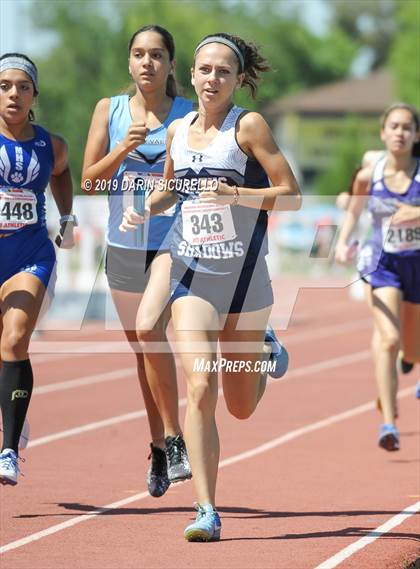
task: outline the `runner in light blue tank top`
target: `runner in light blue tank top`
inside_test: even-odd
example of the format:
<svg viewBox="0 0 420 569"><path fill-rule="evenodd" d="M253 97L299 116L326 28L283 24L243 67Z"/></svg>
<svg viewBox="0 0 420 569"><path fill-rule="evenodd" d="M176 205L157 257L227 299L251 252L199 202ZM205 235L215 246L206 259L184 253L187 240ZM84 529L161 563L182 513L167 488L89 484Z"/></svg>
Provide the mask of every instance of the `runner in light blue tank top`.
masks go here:
<svg viewBox="0 0 420 569"><path fill-rule="evenodd" d="M159 25L146 26L135 32L129 43L129 72L135 84L135 92L132 97L121 95L100 101L95 110L86 147L83 177L85 187L90 184L93 190L108 191L109 213L107 232L106 274L114 302L128 340L136 353L138 374L151 430L151 463L147 477L149 493L155 497L163 496L171 483L188 478L191 474L178 416L178 401L175 362L165 333L170 315L168 307L171 258L168 251L175 209L164 212L150 222L143 232L124 234L118 230L124 208L133 203L135 189L151 188L151 182L162 178L166 154L165 138L168 127L173 120L182 117L192 109L192 102L177 96L174 74L175 47L171 34ZM154 348L156 343L163 347L158 353ZM158 409L154 400L161 402L162 407Z"/></svg>
<svg viewBox="0 0 420 569"><path fill-rule="evenodd" d="M130 190L130 182L140 176L145 179L145 186L152 187L147 184L147 179L155 180L162 177L166 154L166 139L167 127L174 120L182 117L192 109L192 102L177 96L173 101L172 106L169 113L160 126L148 132L144 143L129 152L112 178L119 182L115 190L112 183L109 192L109 215L107 233L107 243L113 246L134 249L143 249L156 250L169 248L169 242L168 235L175 218L175 207L153 218L146 228L144 243L136 245L136 234L125 234L118 230L124 209L132 204L133 194ZM111 98L109 114L109 146L108 151L112 151L123 138L132 122L128 95L122 95Z"/></svg>
<svg viewBox="0 0 420 569"><path fill-rule="evenodd" d="M71 214L72 200L72 186L65 142L57 136L51 135L41 127L32 124L33 114L31 107L39 91L36 65L26 56L17 52L0 56L0 314L0 403L2 415L3 439L0 456L0 483L13 485L17 484L19 469L17 462L21 436L33 388L33 374L28 352L29 342L37 321L47 288L52 295L54 286L56 257L54 247L48 237L45 207L45 190L49 183L61 217L60 235L56 238L63 248L73 247L73 228L76 218Z"/></svg>

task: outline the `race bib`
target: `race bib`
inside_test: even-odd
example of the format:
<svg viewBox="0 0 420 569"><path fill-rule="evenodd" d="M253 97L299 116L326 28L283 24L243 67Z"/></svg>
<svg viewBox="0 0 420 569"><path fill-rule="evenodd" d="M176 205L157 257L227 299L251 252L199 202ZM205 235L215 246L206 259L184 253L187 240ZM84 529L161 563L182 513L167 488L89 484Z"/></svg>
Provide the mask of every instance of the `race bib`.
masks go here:
<svg viewBox="0 0 420 569"><path fill-rule="evenodd" d="M398 253L403 251L420 249L420 226L415 226L409 222L403 224L392 226L390 225L391 219L387 218L383 220L382 227L382 234L384 238L383 248L385 252L392 253Z"/></svg>
<svg viewBox="0 0 420 569"><path fill-rule="evenodd" d="M38 220L37 211L37 198L35 193L30 190L14 188L0 188L0 229L7 230L16 230L29 225L36 224Z"/></svg>
<svg viewBox="0 0 420 569"><path fill-rule="evenodd" d="M229 205L203 204L186 201L182 206L183 236L184 240L193 245L200 245L206 243L218 243L235 239L236 234L233 222L231 210Z"/></svg>
<svg viewBox="0 0 420 569"><path fill-rule="evenodd" d="M123 200L123 210L130 206L135 206L136 201L135 196L136 192L144 192L145 199L150 195L157 185L157 182L162 178L161 174L155 173L144 173L132 171L124 171L122 182ZM160 216L175 216L176 204L158 215Z"/></svg>

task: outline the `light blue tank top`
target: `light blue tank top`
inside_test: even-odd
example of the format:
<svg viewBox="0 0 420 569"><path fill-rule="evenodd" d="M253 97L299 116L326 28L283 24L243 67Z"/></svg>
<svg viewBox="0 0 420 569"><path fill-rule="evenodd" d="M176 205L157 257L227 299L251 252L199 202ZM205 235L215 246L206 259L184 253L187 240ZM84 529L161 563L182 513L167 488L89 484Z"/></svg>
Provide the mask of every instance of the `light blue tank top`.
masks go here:
<svg viewBox="0 0 420 569"><path fill-rule="evenodd" d="M109 215L107 231L107 243L113 246L132 249L143 249L156 250L169 248L170 231L175 218L175 207L168 210L162 214L151 218L144 228L144 244L138 244L135 231L124 233L119 230L125 208L133 204L132 180L139 176L145 180L146 194L151 185L147 180L162 178L166 154L166 137L167 129L171 122L186 115L192 108L192 102L181 97L176 97L168 115L160 127L149 132L146 141L128 154L113 177L108 187ZM109 137L109 153L125 136L129 127L133 121L130 112L128 95L119 95L111 98L108 127Z"/></svg>
<svg viewBox="0 0 420 569"><path fill-rule="evenodd" d="M33 125L35 134L32 139L25 141L15 141L0 134L0 233L34 233L41 229L47 234L46 225L45 190L48 184L54 164L53 150L50 135L46 130L39 126Z"/></svg>

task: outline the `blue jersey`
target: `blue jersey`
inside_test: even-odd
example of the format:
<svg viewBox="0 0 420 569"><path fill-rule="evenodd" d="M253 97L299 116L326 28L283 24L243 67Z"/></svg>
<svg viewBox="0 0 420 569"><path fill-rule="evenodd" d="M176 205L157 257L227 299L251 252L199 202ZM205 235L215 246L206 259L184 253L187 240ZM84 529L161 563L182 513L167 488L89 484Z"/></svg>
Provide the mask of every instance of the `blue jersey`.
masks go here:
<svg viewBox="0 0 420 569"><path fill-rule="evenodd" d="M237 143L235 132L237 122L245 110L234 106L226 116L215 139L204 149L196 150L188 147L188 132L191 124L197 116L197 112L191 112L185 117L177 128L172 142L171 152L176 180L174 187L181 205L181 210L174 225L171 252L173 259L181 262L195 271L212 275L226 275L240 272L243 267L255 265L259 257L263 260L268 251L266 234L267 226L267 212L261 209L240 206L200 204L198 184L200 178L208 179L205 183L210 189L215 178L223 179L227 184L253 188L269 187L269 180L262 166L255 160L246 155Z"/></svg>
<svg viewBox="0 0 420 569"><path fill-rule="evenodd" d="M12 140L0 134L0 233L24 233L28 235L32 233L39 235L40 230L47 237L46 221L45 190L49 181L54 164L54 155L50 135L46 130L34 124L35 135L32 139L25 141L18 141Z"/></svg>
<svg viewBox="0 0 420 569"><path fill-rule="evenodd" d="M169 248L169 233L175 218L175 207L153 218L144 227L145 237L143 245L137 243L136 231L124 233L119 230L124 210L133 203L133 185L138 183L139 178L144 179L146 191L152 187L151 181L162 177L166 155L166 135L169 124L175 120L184 116L192 110L192 102L180 97L175 97L170 112L160 127L149 132L145 142L127 155L110 182L109 189L109 215L107 231L107 243L113 246L132 249L142 249L157 250L161 248ZM122 95L111 98L108 127L109 135L109 145L108 152L112 150L125 136L133 121L130 112L128 95Z"/></svg>

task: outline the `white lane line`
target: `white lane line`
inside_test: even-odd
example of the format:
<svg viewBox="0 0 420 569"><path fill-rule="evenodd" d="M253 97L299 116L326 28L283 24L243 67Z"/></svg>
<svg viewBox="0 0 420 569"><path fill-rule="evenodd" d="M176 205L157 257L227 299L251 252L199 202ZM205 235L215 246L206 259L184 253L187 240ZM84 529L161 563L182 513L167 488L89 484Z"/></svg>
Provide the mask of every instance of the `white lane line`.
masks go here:
<svg viewBox="0 0 420 569"><path fill-rule="evenodd" d="M70 519L64 522L50 527L46 529L0 547L0 554L3 554L9 551L23 546L68 528L71 527L114 509L127 505L131 503L151 496L145 491L132 496L88 512L85 514Z"/></svg>
<svg viewBox="0 0 420 569"><path fill-rule="evenodd" d="M58 354L67 355L72 354L90 356L104 353L109 354L121 353L119 354L132 353L132 349L126 340L109 340L102 340L82 341L69 340L61 341L44 341L34 342L31 346L31 354L42 353L54 353L59 358ZM312 331L298 332L289 339L285 339L285 345L294 344L309 339L327 337L331 335L343 334L361 328L366 328L371 326L371 319L367 318L357 320L318 328L317 327L316 334ZM206 343L194 342L194 344L178 341L171 337L169 344L165 342L155 342L149 346L149 350L154 353L165 353L169 351L176 353L186 352L189 353L200 352L206 349ZM252 348L253 344L249 342L233 343L224 342L225 349L236 353L247 352ZM280 333L281 339L284 335Z"/></svg>
<svg viewBox="0 0 420 569"><path fill-rule="evenodd" d="M410 517L416 514L420 509L420 501L410 506L409 506L380 526L379 526L368 534L342 550L332 557L318 565L315 569L332 569L336 567L352 555L368 545L397 526L401 524Z"/></svg>
<svg viewBox="0 0 420 569"><path fill-rule="evenodd" d="M317 328L316 331L312 330L297 333L289 337L284 338L284 343L286 347L292 344L301 342L301 341L309 339L316 340L323 337L328 337L331 335L343 334L357 329L371 327L372 325L372 318L363 318L355 321L342 323L334 325ZM283 333L278 334L283 342Z"/></svg>
<svg viewBox="0 0 420 569"><path fill-rule="evenodd" d="M93 384L125 378L137 373L136 367L131 367L129 368L125 368L108 372L103 372L96 374L82 377L61 382L53 383L48 384L34 388L33 395L40 395L57 391L60 391Z"/></svg>
<svg viewBox="0 0 420 569"><path fill-rule="evenodd" d="M28 443L27 448L31 448L84 433L111 426L120 423L137 419L146 416L146 409L140 410L102 420L48 435L32 440ZM299 377L333 368L348 365L366 359L370 358L370 351L364 351L327 360L292 370L279 380L269 380L270 384L281 382L289 378ZM179 400L179 407L185 407L187 400L185 398ZM222 396L222 389L219 389L218 396Z"/></svg>
<svg viewBox="0 0 420 569"><path fill-rule="evenodd" d="M32 395L38 395L90 385L104 381L109 381L126 377L136 372L135 367L121 369L121 377L118 371L95 374L91 376L83 376L78 378L72 379L57 383L51 383L35 388ZM317 339L321 337L326 337L346 332L363 327L371 323L371 319L363 319L354 322L325 327L317 329ZM288 346L313 337L313 333L304 332L284 341L286 346ZM287 379L293 375L294 371L292 368L290 371L283 379ZM304 367L304 373L308 373L311 371ZM315 367L321 365L314 363ZM81 355L91 355L89 354L78 354ZM111 375L115 372L115 376Z"/></svg>
<svg viewBox="0 0 420 569"><path fill-rule="evenodd" d="M325 419L295 430L275 438L250 450L220 461L219 468L223 468L265 452L305 435L361 414L374 408L374 402L369 402L339 414L333 415ZM32 534L21 539L6 544L0 548L0 555L13 550L73 526L91 519L113 509L119 508L125 505L142 500L149 497L148 492L143 492L88 512L85 514L77 516L65 522L51 526L48 528ZM414 392L415 388L411 387L405 389L400 392L399 396L404 397Z"/></svg>

